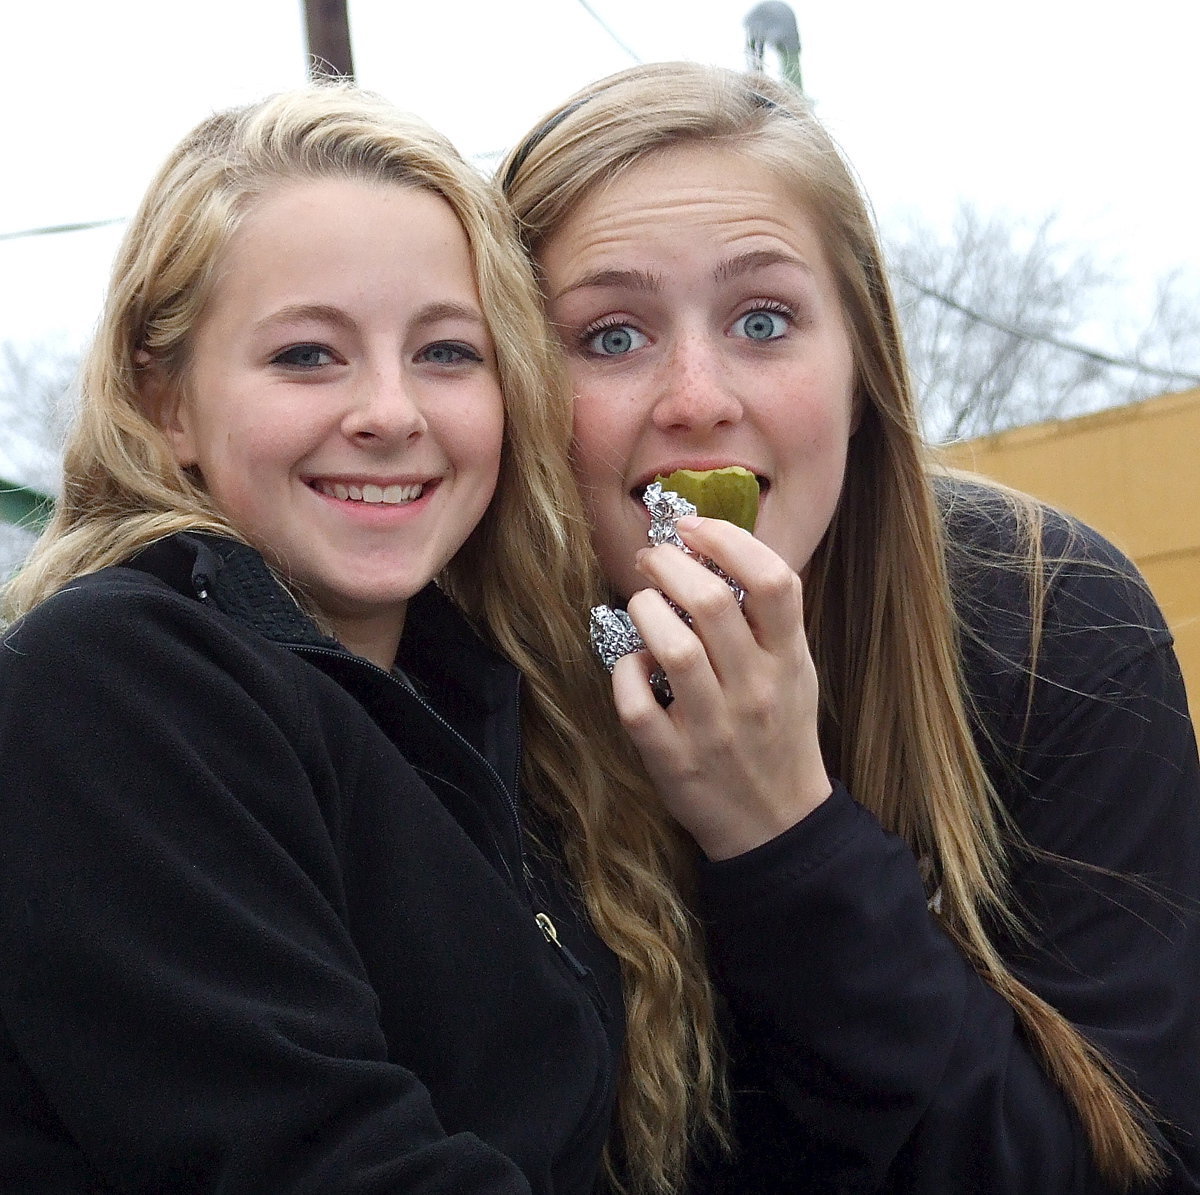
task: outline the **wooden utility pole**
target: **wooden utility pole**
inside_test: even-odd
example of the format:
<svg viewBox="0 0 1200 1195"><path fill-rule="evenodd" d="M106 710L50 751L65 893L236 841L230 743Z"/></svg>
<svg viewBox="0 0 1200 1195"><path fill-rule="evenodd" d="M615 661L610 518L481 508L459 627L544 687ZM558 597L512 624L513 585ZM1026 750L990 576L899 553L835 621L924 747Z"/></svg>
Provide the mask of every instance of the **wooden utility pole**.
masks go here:
<svg viewBox="0 0 1200 1195"><path fill-rule="evenodd" d="M354 75L347 6L347 0L304 0L304 5L310 77L339 76L352 79Z"/></svg>

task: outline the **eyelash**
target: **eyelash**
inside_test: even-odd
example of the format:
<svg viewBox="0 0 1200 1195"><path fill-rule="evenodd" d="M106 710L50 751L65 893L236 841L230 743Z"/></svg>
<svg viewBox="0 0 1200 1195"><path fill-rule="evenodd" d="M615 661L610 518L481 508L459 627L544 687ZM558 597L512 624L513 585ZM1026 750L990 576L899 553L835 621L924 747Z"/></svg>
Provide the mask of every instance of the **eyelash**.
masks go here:
<svg viewBox="0 0 1200 1195"><path fill-rule="evenodd" d="M303 342L289 346L278 353L271 359L271 364L302 371L311 371L332 363L337 359L335 354L328 348L317 343ZM313 351L330 359L316 364L304 364L297 361L285 360L290 355L297 354L306 351Z"/></svg>
<svg viewBox="0 0 1200 1195"><path fill-rule="evenodd" d="M590 342L605 331L612 328L629 327L636 327L631 320L617 315L609 315L601 318L583 329L579 335L579 343L585 351L589 351L588 346Z"/></svg>
<svg viewBox="0 0 1200 1195"><path fill-rule="evenodd" d="M746 316L760 311L764 311L784 317L794 326L797 321L796 313L792 307L778 300L764 299L750 301L736 319L742 319Z"/></svg>
<svg viewBox="0 0 1200 1195"><path fill-rule="evenodd" d="M632 321L620 316L606 316L585 327L579 334L579 342L585 350L591 341L609 328L626 327L637 327ZM757 311L765 311L784 317L794 326L798 323L797 315L792 307L778 300L761 299L752 301L737 318L741 319Z"/></svg>
<svg viewBox="0 0 1200 1195"><path fill-rule="evenodd" d="M417 355L418 359L434 365L456 365L464 362L481 363L483 359L482 355L470 346L460 342L444 341L431 344L422 349ZM428 354L437 349L449 350L457 355L456 361L448 362L429 361Z"/></svg>
<svg viewBox="0 0 1200 1195"><path fill-rule="evenodd" d="M317 343L304 342L288 346L271 358L271 364L302 372L311 372L338 362L338 357L331 349ZM456 365L465 362L480 363L483 359L479 353L468 345L457 342L435 342L419 351L416 356L417 360L436 365ZM287 358L303 353L313 353L328 359L312 363L305 363ZM449 351L456 355L453 361L432 361L428 354L440 349Z"/></svg>

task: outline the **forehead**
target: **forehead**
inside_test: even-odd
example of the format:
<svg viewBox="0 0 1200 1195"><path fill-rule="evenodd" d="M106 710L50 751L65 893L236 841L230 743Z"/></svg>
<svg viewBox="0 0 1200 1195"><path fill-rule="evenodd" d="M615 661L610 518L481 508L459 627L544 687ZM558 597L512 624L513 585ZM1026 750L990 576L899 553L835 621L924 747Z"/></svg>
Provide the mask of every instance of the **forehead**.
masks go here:
<svg viewBox="0 0 1200 1195"><path fill-rule="evenodd" d="M642 159L587 192L555 234L545 240L540 256L547 271L557 272L568 265L581 265L581 258L613 255L635 246L667 248L696 239L734 245L752 241L782 241L808 258L824 259L824 249L816 220L797 187L784 182L782 175L736 147L708 143L672 147Z"/></svg>
<svg viewBox="0 0 1200 1195"><path fill-rule="evenodd" d="M311 224L336 226L343 211L352 223L354 218L419 223L424 217L449 227L452 222L463 232L462 223L450 202L438 191L418 183L355 177L320 176L279 179L249 200L234 233L234 238L264 235L285 238L307 230Z"/></svg>
<svg viewBox="0 0 1200 1195"><path fill-rule="evenodd" d="M356 275L347 272L350 261L360 277L364 266L369 267L368 277L386 279L388 271L409 271L414 248L419 246L425 258L440 252L444 273L472 271L468 234L448 199L430 189L406 183L342 178L288 179L267 189L253 201L216 256L216 290L225 288L232 276L253 287L320 277L339 278L349 285Z"/></svg>
<svg viewBox="0 0 1200 1195"><path fill-rule="evenodd" d="M468 237L451 204L436 191L401 183L326 178L313 180L289 180L267 190L253 204L212 259L211 268L196 292L197 312L189 333L198 343L211 329L249 326L284 308L323 307L357 313L361 318L405 304L412 307L437 301L479 307L478 288Z"/></svg>

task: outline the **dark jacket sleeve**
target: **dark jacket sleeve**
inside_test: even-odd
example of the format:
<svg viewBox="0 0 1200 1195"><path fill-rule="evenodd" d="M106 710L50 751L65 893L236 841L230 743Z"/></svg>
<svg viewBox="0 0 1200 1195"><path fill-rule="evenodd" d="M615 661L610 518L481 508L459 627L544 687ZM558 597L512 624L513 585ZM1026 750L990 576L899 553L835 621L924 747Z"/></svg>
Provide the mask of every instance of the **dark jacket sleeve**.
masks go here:
<svg viewBox="0 0 1200 1195"><path fill-rule="evenodd" d="M1074 1112L1030 1048L1009 1005L981 981L929 912L915 859L840 787L826 804L786 834L743 857L703 867L702 892L715 974L729 1008L740 1155L701 1180L701 1190L732 1190L1080 1195L1104 1191ZM1033 717L1026 726L1017 684L994 747L1006 803L1029 848L1014 853L1012 902L1030 933L1025 939L996 936L1003 955L1023 982L1058 1009L1111 1058L1160 1119L1154 1128L1171 1172L1160 1192L1200 1192L1196 1139L1200 1136L1200 784L1194 736L1170 639L1151 600L1115 558L1057 578L1040 659ZM996 676L1020 676L992 653Z"/></svg>
<svg viewBox="0 0 1200 1195"><path fill-rule="evenodd" d="M28 1110L79 1145L97 1187L126 1191L319 1192L519 1193L529 1188L513 1163L469 1134L446 1135L415 1075L389 1061L376 1001L347 926L337 851L340 795L313 778L351 774L362 744L348 740L335 769L288 674L294 663L283 650L275 664L188 601L138 591L125 600L67 591L52 600L7 634L0 650L0 758L5 762L0 829L0 1013L29 1084Z"/></svg>

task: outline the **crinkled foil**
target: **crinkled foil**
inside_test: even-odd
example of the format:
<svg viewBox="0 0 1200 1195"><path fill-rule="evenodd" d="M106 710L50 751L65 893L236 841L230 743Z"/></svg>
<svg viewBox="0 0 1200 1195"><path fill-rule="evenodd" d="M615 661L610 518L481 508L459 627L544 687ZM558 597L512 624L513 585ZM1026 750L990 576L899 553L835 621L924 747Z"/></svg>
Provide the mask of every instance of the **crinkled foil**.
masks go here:
<svg viewBox="0 0 1200 1195"><path fill-rule="evenodd" d="M592 645L608 672L612 672L616 662L625 655L641 650L644 646L644 642L626 611L612 608L606 605L599 605L591 610L590 633Z"/></svg>
<svg viewBox="0 0 1200 1195"><path fill-rule="evenodd" d="M651 521L648 536L651 545L666 543L672 544L691 554L690 550L678 535L676 524L679 519L696 513L696 506L673 491L664 491L660 482L654 482L647 486L643 496L643 502L649 512Z"/></svg>
<svg viewBox="0 0 1200 1195"><path fill-rule="evenodd" d="M677 519L697 513L694 505L674 492L663 490L661 483L653 482L647 488L642 499L651 516L648 538L652 546L664 543L673 544L690 555L696 555L698 560L725 581L733 591L740 607L744 604L745 591L742 586L710 560L693 552L678 535L676 525ZM645 644L626 611L598 605L591 610L590 631L592 646L610 674L619 658L627 654L643 649ZM671 699L670 685L660 668L651 676L651 684L660 700L665 706ZM676 604L667 599L672 608L690 625L691 616Z"/></svg>

